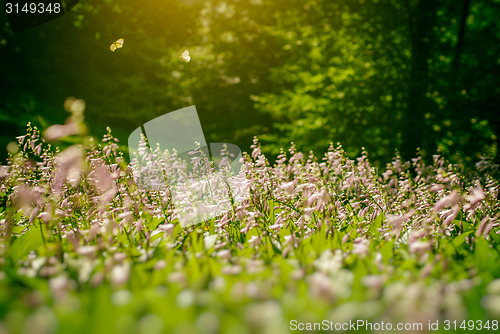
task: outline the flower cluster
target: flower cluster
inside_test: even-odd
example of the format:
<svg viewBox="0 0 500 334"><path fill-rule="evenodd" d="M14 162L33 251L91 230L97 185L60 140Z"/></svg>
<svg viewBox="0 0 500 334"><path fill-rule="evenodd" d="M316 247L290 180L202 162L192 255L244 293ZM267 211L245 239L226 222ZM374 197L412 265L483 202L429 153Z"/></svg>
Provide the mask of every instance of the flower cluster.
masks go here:
<svg viewBox="0 0 500 334"><path fill-rule="evenodd" d="M88 330L105 333L107 326L96 328L91 323L104 321L100 314L85 312L99 304L113 331L123 328L121 320L138 328L149 322L158 331L169 329L212 333L232 331L231 325L249 327L252 332L286 332L289 319L301 321L361 319L425 322L441 318L461 320L473 316L498 317L498 269L490 265L500 257L500 223L499 182L490 171L496 166L482 162L477 173L463 171L436 155L428 166L420 156L408 162L397 156L380 174L370 163L366 152L354 160L349 158L340 145L332 146L322 158L298 152L293 145L279 155L272 165L262 153L259 142L255 140L250 154L244 154L240 173L228 173L228 161L221 161L217 172L199 147L190 153L190 166L174 152L151 151L144 142L135 160L127 164L110 129L101 142L87 138L62 150L49 145L35 127L29 126L27 135L18 138L19 153L12 155L7 166L0 168L0 289L2 310L14 310L5 314L5 326L14 328L13 318L20 320L28 333L36 328L51 332L58 325L70 331L75 314L88 320ZM58 137L60 128L52 128L51 139ZM203 218L186 225L193 214Z"/></svg>

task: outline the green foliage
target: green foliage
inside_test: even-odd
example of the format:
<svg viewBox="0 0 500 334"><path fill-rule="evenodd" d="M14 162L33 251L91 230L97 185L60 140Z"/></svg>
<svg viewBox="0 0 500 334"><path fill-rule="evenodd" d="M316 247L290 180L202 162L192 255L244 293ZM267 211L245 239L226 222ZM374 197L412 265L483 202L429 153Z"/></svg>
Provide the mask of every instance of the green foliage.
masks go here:
<svg viewBox="0 0 500 334"><path fill-rule="evenodd" d="M42 234L41 227L37 227L36 225L32 225L27 231L21 234L21 236L15 239L9 251L10 256L11 260L15 263L22 259L32 251L36 251L39 247L43 245L43 238Z"/></svg>
<svg viewBox="0 0 500 334"><path fill-rule="evenodd" d="M267 153L278 154L280 148L292 141L303 151L325 152L330 142L341 142L351 157L360 153L361 146L367 148L378 165L390 160L396 148L408 159L415 156L417 145L428 162L437 149L457 162L471 162L482 156L498 156L499 124L498 113L499 41L499 7L488 0L438 1L433 2L381 0L303 1L269 1L247 0L228 2L222 0L149 2L145 4L132 1L110 1L82 1L69 13L47 24L12 35L2 31L0 39L1 65L0 119L3 136L1 145L5 146L13 136L20 135L25 124L30 120L43 128L64 119L60 106L69 95L83 98L87 103L87 119L93 135L103 135L106 125L111 125L122 142L140 124L170 111L196 103L208 142L232 142L248 149L254 134L266 140ZM125 38L124 47L113 53L109 51L109 44L121 37ZM178 55L184 49L189 49L192 57L189 63L178 62Z"/></svg>
<svg viewBox="0 0 500 334"><path fill-rule="evenodd" d="M349 159L341 147L331 147L320 163L312 155L307 159L294 147L278 156L274 165L269 165L258 142L254 142L252 154L244 156L245 165L240 173L249 191L228 210L207 221L183 227L166 190L146 191L136 187L131 168L124 161L110 129L101 143L78 137L75 144L63 150L49 146L35 128L29 127L27 135L18 139L19 153L11 157L8 171L0 180L0 189L7 198L0 211L0 325L12 333L40 331L51 333L160 333L164 332L201 333L264 332L289 333L291 320L307 322L363 320L374 322L422 322L425 327L429 320L449 321L497 321L500 273L496 263L500 255L498 183L491 175L490 166L483 166L481 172L462 173L437 156L432 166L417 158L411 165L396 157L381 176L375 174L365 153L355 161ZM375 332L361 327L359 333Z"/></svg>

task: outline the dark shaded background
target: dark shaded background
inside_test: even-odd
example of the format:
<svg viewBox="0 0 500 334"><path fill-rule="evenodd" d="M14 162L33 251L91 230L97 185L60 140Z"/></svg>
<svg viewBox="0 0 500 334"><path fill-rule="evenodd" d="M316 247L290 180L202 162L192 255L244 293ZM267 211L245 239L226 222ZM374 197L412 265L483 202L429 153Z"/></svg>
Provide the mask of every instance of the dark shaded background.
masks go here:
<svg viewBox="0 0 500 334"><path fill-rule="evenodd" d="M348 153L354 157L364 146L377 163L388 162L398 149L405 158L414 157L418 146L427 158L439 150L453 160L475 161L481 156L498 157L500 134L500 0L442 0L430 1L408 0L315 0L245 0L217 1L179 0L175 1L83 0L68 13L47 23L14 33L4 12L0 16L3 28L0 34L0 149L2 162L6 157L6 145L24 132L26 123L30 121L43 129L54 123L62 123L68 115L62 107L66 97L73 96L86 100L86 120L92 135L101 136L109 124L124 146L130 132L144 122L173 110L196 104L208 142L233 142L247 151L255 134L263 140L265 152L275 154L292 141L301 149L322 154L331 142L341 142ZM113 53L108 49L111 43L122 36L125 40L124 47ZM178 58L183 49L189 49L192 59L189 63L180 62Z"/></svg>

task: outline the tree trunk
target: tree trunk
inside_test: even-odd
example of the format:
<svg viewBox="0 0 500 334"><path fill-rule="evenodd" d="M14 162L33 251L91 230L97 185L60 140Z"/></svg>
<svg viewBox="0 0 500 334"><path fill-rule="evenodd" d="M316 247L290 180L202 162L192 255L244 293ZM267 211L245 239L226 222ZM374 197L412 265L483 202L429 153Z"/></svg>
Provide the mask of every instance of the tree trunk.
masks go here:
<svg viewBox="0 0 500 334"><path fill-rule="evenodd" d="M428 155L434 153L426 151L432 150L433 139L429 138L431 134L427 128L425 122L425 114L431 110L432 103L426 96L429 83L428 63L431 47L433 28L435 22L437 5L435 1L423 0L409 1L410 11L411 51L411 67L408 97L408 106L402 118L402 135L401 154L405 159L409 159L415 156L417 148L421 148L423 152Z"/></svg>
<svg viewBox="0 0 500 334"><path fill-rule="evenodd" d="M455 48L455 52L452 69L453 69L454 73L458 73L460 69L460 59L463 52L465 39L467 22L467 18L470 12L471 0L464 0L463 2L462 9L460 17L459 28L457 39L457 43Z"/></svg>

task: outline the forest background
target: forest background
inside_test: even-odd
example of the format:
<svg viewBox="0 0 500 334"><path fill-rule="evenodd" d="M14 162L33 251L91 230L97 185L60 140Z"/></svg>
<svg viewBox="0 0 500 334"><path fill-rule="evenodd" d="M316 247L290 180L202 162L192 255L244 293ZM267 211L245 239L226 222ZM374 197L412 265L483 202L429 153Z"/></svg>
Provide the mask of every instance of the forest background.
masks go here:
<svg viewBox="0 0 500 334"><path fill-rule="evenodd" d="M0 16L3 28L0 34L0 157L5 164L7 144L25 132L27 121L45 129L52 124L64 122L68 115L62 106L67 97L74 96L86 102L85 120L90 134L101 137L109 125L125 151L128 135L141 124L171 111L196 104L207 141L233 143L248 151L254 136L261 138L264 152L272 156L292 141L305 153L312 149L318 157L326 151L330 143L340 142L351 157L358 156L364 146L377 165L390 161L397 149L405 159L414 158L418 146L427 160L438 151L454 162L471 163L484 156L500 160L500 0L494 0L313 0L180 0L176 1L82 0L68 13L45 24L14 33L4 12ZM111 53L109 45L119 38L125 38L124 47ZM179 61L180 53L188 49L192 58L189 64Z"/></svg>

